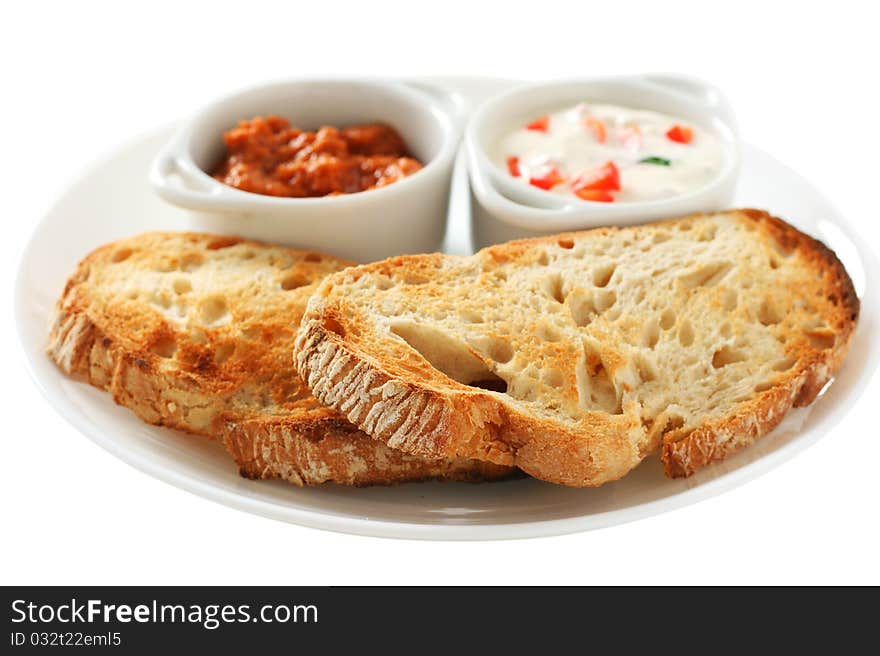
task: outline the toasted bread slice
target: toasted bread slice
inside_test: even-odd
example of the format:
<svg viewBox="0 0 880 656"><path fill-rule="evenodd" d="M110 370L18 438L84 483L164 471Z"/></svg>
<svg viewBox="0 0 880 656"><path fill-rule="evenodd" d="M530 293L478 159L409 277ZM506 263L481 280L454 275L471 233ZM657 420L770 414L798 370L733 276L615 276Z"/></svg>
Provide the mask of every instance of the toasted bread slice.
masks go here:
<svg viewBox="0 0 880 656"><path fill-rule="evenodd" d="M466 459L426 458L408 455L367 437L333 411L321 406L302 383L293 365L293 342L307 299L321 278L350 264L328 256L232 238L190 233L150 233L106 245L87 255L70 278L57 305L48 352L64 372L111 392L116 402L133 410L144 421L222 440L245 476L252 478L282 478L297 484L315 484L329 481L354 485L384 484L433 478L476 480L498 478L511 472L508 467Z"/></svg>
<svg viewBox="0 0 880 656"><path fill-rule="evenodd" d="M609 228L513 242L485 249L470 257L435 255L396 257L329 276L311 299L297 341L297 368L319 401L342 412L353 424L393 447L423 456L470 457L519 467L537 478L572 486L593 486L622 477L646 456L660 448L667 475L684 476L747 445L776 426L791 407L810 403L843 361L860 305L845 269L829 249L781 220L755 210L740 210L619 229Z"/></svg>

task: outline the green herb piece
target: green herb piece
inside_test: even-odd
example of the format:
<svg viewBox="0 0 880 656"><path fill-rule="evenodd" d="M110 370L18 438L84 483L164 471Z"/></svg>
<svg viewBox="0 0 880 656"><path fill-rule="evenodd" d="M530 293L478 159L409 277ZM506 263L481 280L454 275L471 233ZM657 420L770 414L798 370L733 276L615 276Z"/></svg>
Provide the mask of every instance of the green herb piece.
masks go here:
<svg viewBox="0 0 880 656"><path fill-rule="evenodd" d="M664 158L655 156L651 156L639 160L639 163L643 163L656 165L663 166L671 166L671 160Z"/></svg>

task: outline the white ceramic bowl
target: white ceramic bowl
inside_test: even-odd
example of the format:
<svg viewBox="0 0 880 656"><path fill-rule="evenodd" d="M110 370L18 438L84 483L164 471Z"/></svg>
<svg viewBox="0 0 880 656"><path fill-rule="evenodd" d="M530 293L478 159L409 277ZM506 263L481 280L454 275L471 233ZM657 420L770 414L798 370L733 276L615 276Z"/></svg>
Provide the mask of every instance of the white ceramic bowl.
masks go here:
<svg viewBox="0 0 880 656"><path fill-rule="evenodd" d="M729 204L735 191L740 159L736 123L730 104L718 89L698 79L666 74L556 81L525 85L494 97L477 109L468 124L465 142L472 196L472 224L474 243L480 247L513 239L606 225L629 224L722 208ZM708 185L689 193L661 200L618 203L601 203L570 199L529 187L512 178L491 161L488 154L499 139L534 116L585 101L600 102L656 111L679 117L716 135L724 144L726 156L722 171Z"/></svg>
<svg viewBox="0 0 880 656"><path fill-rule="evenodd" d="M154 160L149 177L156 192L166 201L190 211L188 229L234 235L317 250L363 263L398 254L432 251L440 247L445 229L452 169L460 137L464 103L460 96L426 84L372 80L308 79L268 84L244 90L210 104L187 122ZM242 191L219 182L206 173L220 161L224 151L222 133L241 120L268 114L282 115L298 128L315 129L323 125L341 126L382 121L396 128L414 155L425 165L423 169L391 185L359 193L317 198L280 198Z"/></svg>

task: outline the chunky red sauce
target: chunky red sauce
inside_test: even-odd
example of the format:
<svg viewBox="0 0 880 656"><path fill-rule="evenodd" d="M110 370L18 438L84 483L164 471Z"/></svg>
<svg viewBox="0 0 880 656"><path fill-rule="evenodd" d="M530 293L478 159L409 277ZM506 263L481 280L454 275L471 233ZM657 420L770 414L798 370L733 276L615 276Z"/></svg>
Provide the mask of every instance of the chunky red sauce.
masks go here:
<svg viewBox="0 0 880 656"><path fill-rule="evenodd" d="M360 125L340 129L326 126L314 132L296 129L286 119L276 116L266 116L242 121L223 135L229 153L212 175L219 181L242 190L265 195L291 197L315 197L358 192L388 185L421 169L423 164L411 157L401 137L392 127L380 124Z"/></svg>

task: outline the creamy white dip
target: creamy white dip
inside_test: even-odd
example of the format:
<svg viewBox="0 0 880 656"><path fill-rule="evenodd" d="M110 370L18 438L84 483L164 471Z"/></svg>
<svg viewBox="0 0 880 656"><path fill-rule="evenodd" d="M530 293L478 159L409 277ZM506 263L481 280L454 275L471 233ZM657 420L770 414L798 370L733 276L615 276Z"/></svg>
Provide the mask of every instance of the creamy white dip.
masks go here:
<svg viewBox="0 0 880 656"><path fill-rule="evenodd" d="M654 200L678 196L704 187L721 173L725 158L725 150L721 140L714 135L684 120L656 112L604 104L582 104L540 117L503 137L496 144L490 156L499 167L523 181L554 193L607 202L626 202ZM590 184L597 171L608 171L611 161L619 174L619 190L609 183ZM587 179L587 189L599 188L594 191L577 193L578 185L583 189Z"/></svg>

